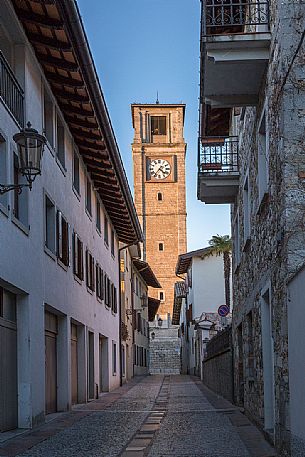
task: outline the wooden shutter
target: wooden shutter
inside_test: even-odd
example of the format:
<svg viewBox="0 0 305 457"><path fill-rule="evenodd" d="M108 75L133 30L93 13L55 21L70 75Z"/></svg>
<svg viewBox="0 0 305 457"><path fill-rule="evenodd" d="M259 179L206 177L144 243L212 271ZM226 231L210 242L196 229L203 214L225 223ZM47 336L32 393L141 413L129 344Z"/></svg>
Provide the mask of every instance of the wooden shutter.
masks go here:
<svg viewBox="0 0 305 457"><path fill-rule="evenodd" d="M75 275L79 277L79 270L78 251L78 237L76 233L74 231L73 236L73 271Z"/></svg>
<svg viewBox="0 0 305 457"><path fill-rule="evenodd" d="M63 254L62 245L62 215L61 211L58 210L57 213L57 255L59 259L62 259L62 252Z"/></svg>

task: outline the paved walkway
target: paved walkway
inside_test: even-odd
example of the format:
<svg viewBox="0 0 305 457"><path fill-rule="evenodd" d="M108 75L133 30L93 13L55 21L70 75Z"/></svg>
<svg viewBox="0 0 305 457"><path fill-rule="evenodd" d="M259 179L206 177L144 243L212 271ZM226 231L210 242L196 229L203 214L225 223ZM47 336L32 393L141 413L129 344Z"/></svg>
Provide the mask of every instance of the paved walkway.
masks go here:
<svg viewBox="0 0 305 457"><path fill-rule="evenodd" d="M187 376L150 376L135 380L112 393L103 395L101 399L85 405L80 405L71 412L63 414L37 429L6 441L0 445L0 456L37 457L165 457L272 457L276 455L271 447L264 440L262 435L239 410L204 387L198 379Z"/></svg>

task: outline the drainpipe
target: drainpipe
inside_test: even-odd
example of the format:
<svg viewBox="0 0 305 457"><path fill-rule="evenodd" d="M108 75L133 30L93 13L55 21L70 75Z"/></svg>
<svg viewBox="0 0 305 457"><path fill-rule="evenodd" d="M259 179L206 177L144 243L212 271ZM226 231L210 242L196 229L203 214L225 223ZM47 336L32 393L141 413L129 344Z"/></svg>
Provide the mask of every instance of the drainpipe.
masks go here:
<svg viewBox="0 0 305 457"><path fill-rule="evenodd" d="M123 380L122 371L122 341L121 332L122 312L122 301L121 296L122 292L121 287L121 268L120 264L121 256L121 252L129 247L137 244L139 240L132 242L118 249L118 259L119 279L119 357L120 377L120 386L122 386L122 378Z"/></svg>

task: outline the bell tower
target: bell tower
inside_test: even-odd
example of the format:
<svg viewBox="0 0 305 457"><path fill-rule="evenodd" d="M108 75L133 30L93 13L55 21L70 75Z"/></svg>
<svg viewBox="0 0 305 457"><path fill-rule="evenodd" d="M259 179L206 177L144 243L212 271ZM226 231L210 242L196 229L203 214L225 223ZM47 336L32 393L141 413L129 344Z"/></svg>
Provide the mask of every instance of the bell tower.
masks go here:
<svg viewBox="0 0 305 457"><path fill-rule="evenodd" d="M174 285L177 280L175 269L178 255L187 251L186 242L186 202L185 165L186 145L183 136L185 104L157 104L132 104L132 119L134 131L134 139L132 145L132 149L134 173L134 190L135 204L144 233L143 258L150 264L162 287L158 290L151 289L149 293L151 297L160 299L161 303L159 310L160 315L172 314L174 295Z"/></svg>

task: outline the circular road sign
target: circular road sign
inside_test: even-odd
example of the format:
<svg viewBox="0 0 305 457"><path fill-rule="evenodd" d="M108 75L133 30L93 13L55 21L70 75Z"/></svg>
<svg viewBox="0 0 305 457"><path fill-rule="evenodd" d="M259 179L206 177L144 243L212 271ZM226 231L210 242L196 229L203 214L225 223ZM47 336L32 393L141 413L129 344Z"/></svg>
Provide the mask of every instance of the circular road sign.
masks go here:
<svg viewBox="0 0 305 457"><path fill-rule="evenodd" d="M226 305L221 305L220 307L219 305L218 312L219 316L224 317L225 317L229 314L229 310L230 311L228 306Z"/></svg>

